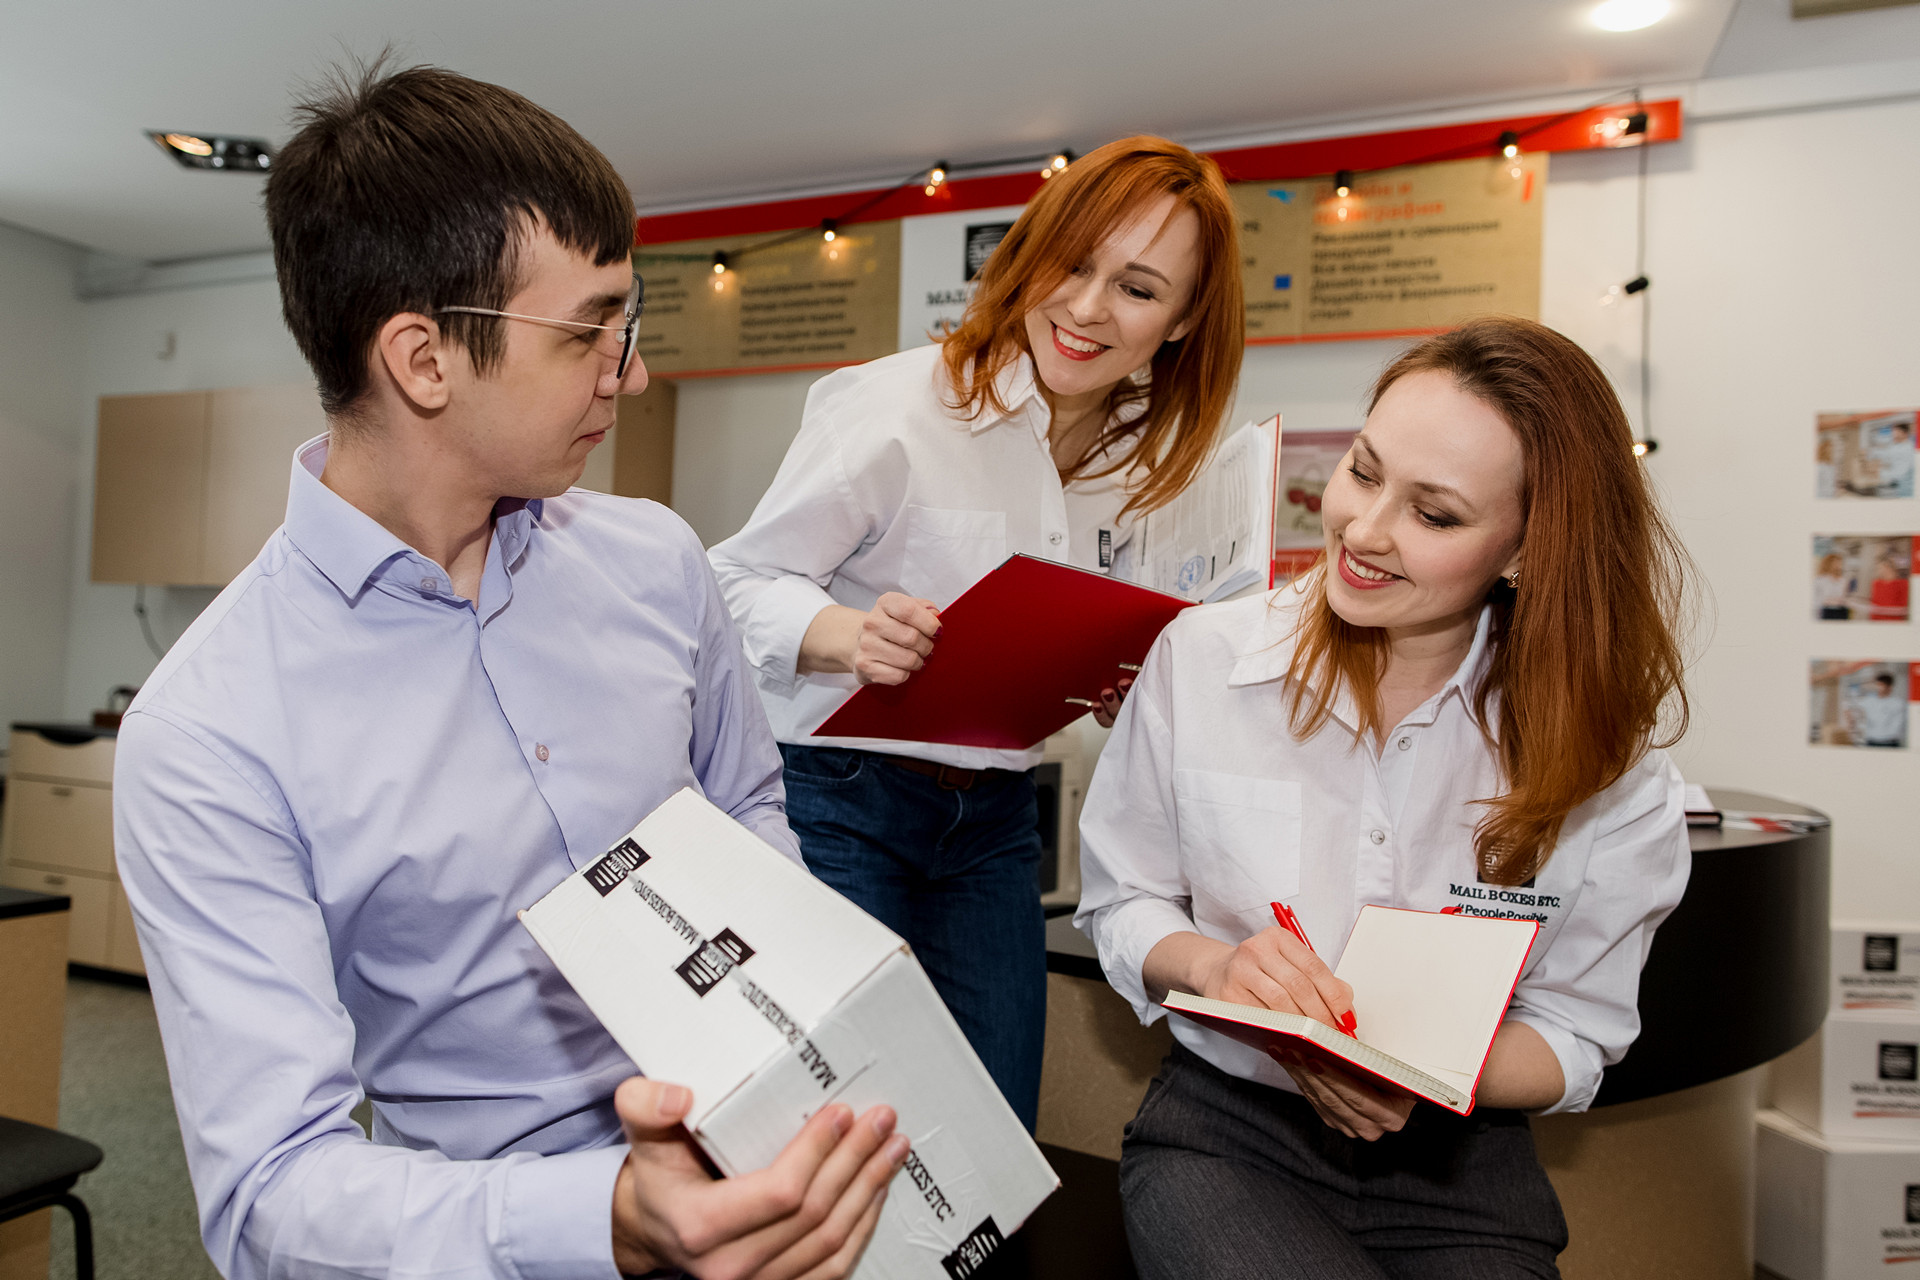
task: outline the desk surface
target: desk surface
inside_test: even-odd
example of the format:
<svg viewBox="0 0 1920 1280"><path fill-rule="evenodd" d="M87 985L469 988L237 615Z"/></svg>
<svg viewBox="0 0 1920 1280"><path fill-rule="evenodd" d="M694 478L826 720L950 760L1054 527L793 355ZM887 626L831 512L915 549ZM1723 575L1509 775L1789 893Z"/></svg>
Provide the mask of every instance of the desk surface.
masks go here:
<svg viewBox="0 0 1920 1280"><path fill-rule="evenodd" d="M1827 1006L1828 828L1797 834L1692 827L1693 870L1683 902L1659 930L1639 988L1643 1032L1625 1059L1608 1070L1596 1106L1634 1100L1720 1079L1773 1059L1814 1034ZM1049 972L1104 982L1094 946L1072 927L1070 914L1046 921ZM1722 810L1824 817L1817 810L1749 792L1711 787L1708 792Z"/></svg>
<svg viewBox="0 0 1920 1280"><path fill-rule="evenodd" d="M51 895L28 890L0 886L0 920L71 910L71 899L63 895Z"/></svg>

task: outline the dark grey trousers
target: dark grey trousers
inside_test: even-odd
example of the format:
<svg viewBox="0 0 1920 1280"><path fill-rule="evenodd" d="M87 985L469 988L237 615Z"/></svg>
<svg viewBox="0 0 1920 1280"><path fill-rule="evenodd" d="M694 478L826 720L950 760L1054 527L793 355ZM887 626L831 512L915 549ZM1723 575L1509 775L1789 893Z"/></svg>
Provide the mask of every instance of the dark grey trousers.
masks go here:
<svg viewBox="0 0 1920 1280"><path fill-rule="evenodd" d="M1482 1108L1466 1119L1425 1103L1417 1104L1406 1128L1372 1143L1347 1138L1325 1125L1302 1097L1226 1074L1176 1043L1125 1133L1120 1180L1128 1236L1142 1280L1278 1280L1295 1277L1305 1280L1495 1280L1506 1277L1559 1278L1555 1259L1567 1244L1567 1228L1557 1197L1538 1161L1524 1114Z"/></svg>

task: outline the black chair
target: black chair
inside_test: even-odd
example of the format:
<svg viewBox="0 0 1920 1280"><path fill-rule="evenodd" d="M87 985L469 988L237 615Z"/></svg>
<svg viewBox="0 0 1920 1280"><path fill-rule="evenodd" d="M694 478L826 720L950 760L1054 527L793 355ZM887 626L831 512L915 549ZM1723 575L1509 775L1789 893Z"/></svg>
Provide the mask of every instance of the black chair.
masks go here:
<svg viewBox="0 0 1920 1280"><path fill-rule="evenodd" d="M58 1204L67 1210L73 1221L77 1280L93 1280L93 1256L90 1217L84 1204L69 1192L81 1175L100 1165L104 1154L96 1145L56 1130L0 1116L0 1223Z"/></svg>

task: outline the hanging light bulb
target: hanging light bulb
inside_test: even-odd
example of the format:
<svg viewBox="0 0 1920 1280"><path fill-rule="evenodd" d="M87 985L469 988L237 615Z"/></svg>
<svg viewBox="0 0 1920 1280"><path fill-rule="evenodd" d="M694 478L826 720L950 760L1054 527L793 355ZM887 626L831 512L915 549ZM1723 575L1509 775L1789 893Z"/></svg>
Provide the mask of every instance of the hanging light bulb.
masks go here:
<svg viewBox="0 0 1920 1280"><path fill-rule="evenodd" d="M727 253L723 251L716 251L712 257L712 271L716 276L723 275L729 269L729 258Z"/></svg>
<svg viewBox="0 0 1920 1280"><path fill-rule="evenodd" d="M1632 445L1633 457L1642 458L1658 449L1658 441L1650 439L1635 440Z"/></svg>
<svg viewBox="0 0 1920 1280"><path fill-rule="evenodd" d="M822 234L824 242L831 243L837 239L837 222L832 219L825 219L822 224Z"/></svg>
<svg viewBox="0 0 1920 1280"><path fill-rule="evenodd" d="M1055 154L1045 163L1039 172L1043 180L1049 179L1057 173L1063 171L1071 163L1072 157L1071 152L1064 151Z"/></svg>
<svg viewBox="0 0 1920 1280"><path fill-rule="evenodd" d="M1502 155L1508 159L1514 159L1518 157L1520 150L1518 133L1512 130L1506 130L1500 135L1499 140Z"/></svg>
<svg viewBox="0 0 1920 1280"><path fill-rule="evenodd" d="M947 181L947 162L943 160L938 162L929 170L927 182L924 189L926 195L931 196L935 194L938 188Z"/></svg>
<svg viewBox="0 0 1920 1280"><path fill-rule="evenodd" d="M1355 176L1351 170L1342 169L1337 172L1334 179L1335 196L1342 198L1348 197L1351 193Z"/></svg>

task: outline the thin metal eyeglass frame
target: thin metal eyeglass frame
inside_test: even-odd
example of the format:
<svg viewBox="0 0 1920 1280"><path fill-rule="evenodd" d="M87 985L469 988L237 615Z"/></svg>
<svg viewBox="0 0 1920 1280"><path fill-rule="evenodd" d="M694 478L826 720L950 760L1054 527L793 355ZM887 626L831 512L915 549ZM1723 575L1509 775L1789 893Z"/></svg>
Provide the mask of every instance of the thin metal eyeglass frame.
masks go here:
<svg viewBox="0 0 1920 1280"><path fill-rule="evenodd" d="M622 333L622 347L616 370L616 378L624 378L637 346L637 329L644 307L644 279L636 272L628 298L624 322L620 325L603 325L461 305L439 307L435 313L457 312L523 320L578 328Z"/></svg>

